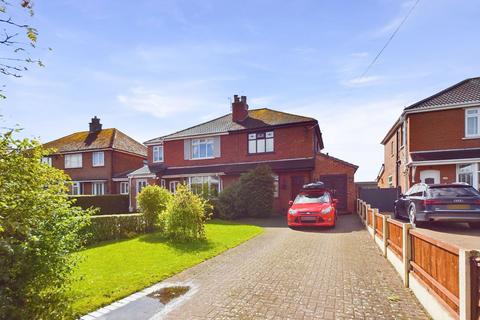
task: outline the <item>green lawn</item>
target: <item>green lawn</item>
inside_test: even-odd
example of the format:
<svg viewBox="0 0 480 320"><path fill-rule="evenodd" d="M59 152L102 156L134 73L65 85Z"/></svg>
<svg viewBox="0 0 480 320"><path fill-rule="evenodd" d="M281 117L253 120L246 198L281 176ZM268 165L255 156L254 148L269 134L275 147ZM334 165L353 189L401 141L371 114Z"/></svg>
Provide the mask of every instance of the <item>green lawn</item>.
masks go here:
<svg viewBox="0 0 480 320"><path fill-rule="evenodd" d="M151 285L214 256L255 236L262 232L261 227L217 220L212 220L206 226L207 241L181 244L165 240L159 233L148 234L132 239L114 242L105 242L89 248L79 253L83 260L77 268L76 275L82 279L73 284L71 293L74 299L74 310L80 314L85 314L96 309Z"/></svg>

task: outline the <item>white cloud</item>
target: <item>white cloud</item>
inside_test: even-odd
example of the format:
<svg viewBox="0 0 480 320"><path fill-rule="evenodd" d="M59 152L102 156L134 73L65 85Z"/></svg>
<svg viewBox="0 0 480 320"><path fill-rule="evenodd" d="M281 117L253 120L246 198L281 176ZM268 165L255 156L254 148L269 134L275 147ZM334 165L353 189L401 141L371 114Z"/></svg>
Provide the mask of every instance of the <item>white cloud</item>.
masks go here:
<svg viewBox="0 0 480 320"><path fill-rule="evenodd" d="M381 82L384 78L384 77L372 75L373 76L365 76L351 79L344 82L345 85L350 86L365 86L377 84Z"/></svg>

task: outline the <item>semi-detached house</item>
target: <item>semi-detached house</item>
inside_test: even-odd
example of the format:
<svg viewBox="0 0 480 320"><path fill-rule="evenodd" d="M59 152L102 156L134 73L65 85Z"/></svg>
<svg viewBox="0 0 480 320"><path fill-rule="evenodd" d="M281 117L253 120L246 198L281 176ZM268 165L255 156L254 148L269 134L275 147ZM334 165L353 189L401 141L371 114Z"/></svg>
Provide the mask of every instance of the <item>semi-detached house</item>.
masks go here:
<svg viewBox="0 0 480 320"><path fill-rule="evenodd" d="M353 211L354 185L353 179L357 166L321 153L324 145L319 125L316 119L263 108L249 110L246 97L235 95L231 108L231 113L201 124L164 136L146 141L148 149L148 164L128 175L131 183L130 210L136 210L135 196L148 184L158 184L174 192L180 183L186 184L195 192L199 192L205 185L213 196L217 195L221 190L239 178L241 174L250 170L261 164L269 164L274 174L274 208L277 213L286 213L289 200L293 199L304 184L314 180L322 180L335 191L341 211Z"/></svg>
<svg viewBox="0 0 480 320"><path fill-rule="evenodd" d="M384 163L377 179L379 187L400 187L403 193L414 184L419 182L430 183L441 183L464 182L480 189L480 78L471 78L462 81L412 105L405 108L402 114L389 131L382 141L384 148Z"/></svg>

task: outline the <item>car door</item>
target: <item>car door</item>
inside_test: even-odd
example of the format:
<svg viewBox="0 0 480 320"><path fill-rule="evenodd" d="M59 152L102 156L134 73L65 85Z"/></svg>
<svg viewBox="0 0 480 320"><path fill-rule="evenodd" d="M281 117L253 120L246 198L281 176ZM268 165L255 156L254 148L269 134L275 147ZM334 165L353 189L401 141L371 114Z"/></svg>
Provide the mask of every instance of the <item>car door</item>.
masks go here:
<svg viewBox="0 0 480 320"><path fill-rule="evenodd" d="M416 186L413 186L404 194L400 196L400 197L397 201L396 205L396 209L399 216L402 217L407 218L408 216L408 206L410 202L409 201L409 196L413 191L415 187Z"/></svg>
<svg viewBox="0 0 480 320"><path fill-rule="evenodd" d="M414 189L409 195L409 202L407 206L406 205L407 211L407 218L408 216L408 211L410 207L411 204L414 204L417 211L422 210L424 195L425 187L421 185L417 185Z"/></svg>

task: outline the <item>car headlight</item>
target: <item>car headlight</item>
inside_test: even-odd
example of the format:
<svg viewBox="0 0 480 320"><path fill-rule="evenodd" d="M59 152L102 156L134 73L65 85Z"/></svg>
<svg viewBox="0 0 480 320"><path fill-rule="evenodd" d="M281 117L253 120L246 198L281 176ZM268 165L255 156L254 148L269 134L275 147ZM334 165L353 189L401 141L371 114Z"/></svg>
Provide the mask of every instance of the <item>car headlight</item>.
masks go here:
<svg viewBox="0 0 480 320"><path fill-rule="evenodd" d="M296 214L297 212L297 210L291 209L289 209L288 212L290 214Z"/></svg>
<svg viewBox="0 0 480 320"><path fill-rule="evenodd" d="M325 208L321 210L322 215L323 214L327 214L331 212L332 211L332 207L331 206L326 208Z"/></svg>

